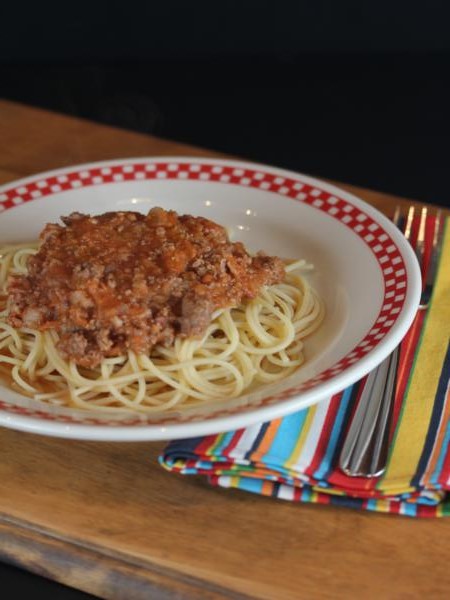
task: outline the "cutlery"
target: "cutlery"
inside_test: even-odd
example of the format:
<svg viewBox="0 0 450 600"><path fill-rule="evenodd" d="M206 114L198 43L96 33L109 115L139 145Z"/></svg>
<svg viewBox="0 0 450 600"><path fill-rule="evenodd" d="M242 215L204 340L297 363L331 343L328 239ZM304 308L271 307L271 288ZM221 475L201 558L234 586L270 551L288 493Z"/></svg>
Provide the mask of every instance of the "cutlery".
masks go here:
<svg viewBox="0 0 450 600"><path fill-rule="evenodd" d="M339 459L339 467L347 476L373 478L381 475L386 468L394 401L395 397L400 349L400 344L384 361L369 374L366 380L352 421L343 443ZM431 254L428 264L418 310L422 311L428 309L436 275L443 233L441 211L438 211L435 218ZM420 217L414 250L423 273L424 268L426 223L428 210L424 206L420 212ZM412 205L408 211L404 233L406 239L412 243L415 209ZM394 224L401 229L404 221L399 207L397 207L393 219Z"/></svg>

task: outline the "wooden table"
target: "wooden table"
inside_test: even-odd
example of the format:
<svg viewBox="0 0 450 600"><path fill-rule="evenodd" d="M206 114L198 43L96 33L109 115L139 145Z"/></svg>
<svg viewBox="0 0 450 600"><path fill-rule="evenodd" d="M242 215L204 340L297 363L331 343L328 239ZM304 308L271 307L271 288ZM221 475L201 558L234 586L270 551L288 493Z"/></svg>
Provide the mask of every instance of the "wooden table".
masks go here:
<svg viewBox="0 0 450 600"><path fill-rule="evenodd" d="M101 597L125 599L171 598L372 599L444 598L449 594L450 572L446 561L450 548L450 520L416 520L324 506L291 504L237 491L210 487L203 479L167 473L156 462L163 443L97 443L60 440L0 429L0 559ZM110 158L172 154L211 156L215 153L6 102L0 102L0 182L71 164ZM385 212L391 212L395 203L405 202L391 196L343 185Z"/></svg>

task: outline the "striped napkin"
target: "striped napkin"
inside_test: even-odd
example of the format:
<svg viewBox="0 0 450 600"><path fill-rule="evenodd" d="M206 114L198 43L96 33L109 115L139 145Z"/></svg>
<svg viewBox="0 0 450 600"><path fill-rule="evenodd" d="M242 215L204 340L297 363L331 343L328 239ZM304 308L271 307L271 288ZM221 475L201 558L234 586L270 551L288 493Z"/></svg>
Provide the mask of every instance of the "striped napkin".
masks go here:
<svg viewBox="0 0 450 600"><path fill-rule="evenodd" d="M338 469L337 463L344 436L356 406L361 385L356 384L310 408L274 421L227 433L171 442L160 456L160 462L166 469L184 474L205 474L211 484L234 488L287 500L328 504L421 517L450 516L450 227L446 227L437 279L430 308L418 313L401 347L398 384L394 410L394 423L387 468L382 476L372 479L347 477Z"/></svg>

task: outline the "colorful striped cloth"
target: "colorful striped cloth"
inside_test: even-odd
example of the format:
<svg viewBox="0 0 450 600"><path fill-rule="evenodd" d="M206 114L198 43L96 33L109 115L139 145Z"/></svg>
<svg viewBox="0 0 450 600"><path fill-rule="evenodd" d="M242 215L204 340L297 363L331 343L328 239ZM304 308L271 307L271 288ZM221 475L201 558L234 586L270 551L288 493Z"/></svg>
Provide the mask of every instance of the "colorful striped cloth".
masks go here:
<svg viewBox="0 0 450 600"><path fill-rule="evenodd" d="M401 347L398 384L394 412L394 422L387 469L382 476L372 479L347 477L336 465L343 438L355 408L361 388L360 382L310 408L274 421L227 433L171 442L160 457L160 462L166 469L184 474L205 474L213 485L236 488L285 500L337 505L421 517L450 516L450 261L450 228L446 227L438 274L430 308L418 314Z"/></svg>

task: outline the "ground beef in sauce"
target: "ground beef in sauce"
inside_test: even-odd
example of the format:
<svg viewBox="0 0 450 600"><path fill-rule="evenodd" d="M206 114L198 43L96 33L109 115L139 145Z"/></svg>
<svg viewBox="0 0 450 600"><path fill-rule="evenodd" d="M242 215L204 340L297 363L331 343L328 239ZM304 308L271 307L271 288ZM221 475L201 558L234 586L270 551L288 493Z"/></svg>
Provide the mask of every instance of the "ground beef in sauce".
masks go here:
<svg viewBox="0 0 450 600"><path fill-rule="evenodd" d="M239 305L242 300L255 297L262 286L280 282L285 274L283 262L279 258L260 255L251 258L241 243L231 243L223 227L205 218L182 215L154 207L147 215L133 212L111 212L93 217L77 213L62 218L64 225L48 224L41 233L39 252L28 259L28 276L12 276L9 282L9 323L15 327L27 327L40 330L55 329L61 338L57 347L64 358L73 360L80 366L95 367L105 358L124 354L127 350L148 354L155 344L172 345L176 336L195 337L204 333L216 309Z"/></svg>

